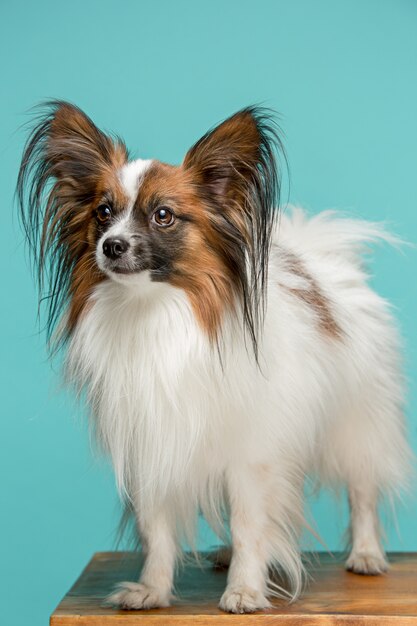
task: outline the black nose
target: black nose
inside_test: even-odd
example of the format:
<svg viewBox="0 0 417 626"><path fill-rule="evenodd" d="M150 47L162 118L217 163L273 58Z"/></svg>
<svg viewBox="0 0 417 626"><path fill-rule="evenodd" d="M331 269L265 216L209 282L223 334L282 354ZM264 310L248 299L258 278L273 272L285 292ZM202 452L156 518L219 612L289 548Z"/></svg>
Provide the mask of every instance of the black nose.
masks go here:
<svg viewBox="0 0 417 626"><path fill-rule="evenodd" d="M107 238L103 243L103 253L109 258L114 260L122 256L126 252L129 247L129 243L125 239L117 238Z"/></svg>

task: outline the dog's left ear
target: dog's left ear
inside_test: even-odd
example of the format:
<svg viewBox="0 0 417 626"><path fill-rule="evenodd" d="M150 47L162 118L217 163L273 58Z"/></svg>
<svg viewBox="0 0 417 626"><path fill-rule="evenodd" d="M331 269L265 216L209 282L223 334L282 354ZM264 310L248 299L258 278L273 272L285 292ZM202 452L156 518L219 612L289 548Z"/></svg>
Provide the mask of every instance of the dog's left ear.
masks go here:
<svg viewBox="0 0 417 626"><path fill-rule="evenodd" d="M220 208L227 210L237 203L243 211L254 209L264 212L269 204L273 204L278 184L275 157L275 150L277 143L281 146L270 113L257 107L249 107L240 111L204 135L187 153L182 166L186 169L191 169L205 196ZM247 206L248 200L252 206Z"/></svg>
<svg viewBox="0 0 417 626"><path fill-rule="evenodd" d="M274 222L278 214L280 181L275 155L279 153L286 159L281 140L270 112L257 107L250 107L240 111L203 136L187 153L182 167L191 174L193 184L205 207L214 236L210 239L233 279L233 287L240 292L245 323L248 329L257 355L257 330L263 316L263 311L270 245Z"/></svg>

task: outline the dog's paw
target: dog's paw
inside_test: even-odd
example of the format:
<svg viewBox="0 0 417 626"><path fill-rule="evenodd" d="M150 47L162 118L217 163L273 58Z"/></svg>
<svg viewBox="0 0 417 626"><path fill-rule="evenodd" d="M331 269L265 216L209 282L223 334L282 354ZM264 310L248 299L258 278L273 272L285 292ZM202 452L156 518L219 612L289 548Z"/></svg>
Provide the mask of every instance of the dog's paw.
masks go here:
<svg viewBox="0 0 417 626"><path fill-rule="evenodd" d="M232 552L231 548L226 546L222 546L207 555L208 560L212 563L214 568L221 569L228 568L231 562Z"/></svg>
<svg viewBox="0 0 417 626"><path fill-rule="evenodd" d="M106 603L120 608L124 610L143 610L165 607L170 606L171 594L141 583L128 582L124 582L119 584L116 591L107 598Z"/></svg>
<svg viewBox="0 0 417 626"><path fill-rule="evenodd" d="M388 564L383 555L384 554L367 552L352 552L346 563L346 569L357 574L368 575L377 575L382 574L388 570Z"/></svg>
<svg viewBox="0 0 417 626"><path fill-rule="evenodd" d="M227 588L223 594L219 604L219 608L227 612L240 614L245 613L251 613L258 610L269 608L271 605L263 593L249 587L237 587L233 588Z"/></svg>

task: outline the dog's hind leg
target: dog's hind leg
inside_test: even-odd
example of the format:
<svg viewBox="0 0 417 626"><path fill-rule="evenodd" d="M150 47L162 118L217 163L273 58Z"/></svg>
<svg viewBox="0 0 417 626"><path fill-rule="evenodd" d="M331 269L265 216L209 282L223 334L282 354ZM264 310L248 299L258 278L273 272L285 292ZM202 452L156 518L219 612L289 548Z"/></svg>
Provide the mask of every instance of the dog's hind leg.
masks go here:
<svg viewBox="0 0 417 626"><path fill-rule="evenodd" d="M377 508L377 494L374 486L369 484L365 475L360 484L349 487L350 520L351 551L346 563L346 569L359 574L368 574L373 575L380 574L386 571L388 567L380 537L380 527Z"/></svg>

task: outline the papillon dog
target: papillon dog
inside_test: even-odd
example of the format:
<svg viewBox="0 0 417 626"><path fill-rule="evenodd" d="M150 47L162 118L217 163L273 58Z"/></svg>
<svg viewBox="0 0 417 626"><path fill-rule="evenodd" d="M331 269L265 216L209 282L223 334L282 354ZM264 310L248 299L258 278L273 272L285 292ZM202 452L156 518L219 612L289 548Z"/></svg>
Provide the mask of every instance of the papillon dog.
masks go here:
<svg viewBox="0 0 417 626"><path fill-rule="evenodd" d="M307 476L329 487L346 487L350 506L350 551L345 568L359 574L382 574L387 568L378 513L379 502L400 492L408 474L410 455L403 413L404 391L398 334L387 302L370 289L362 253L371 241L391 239L383 227L325 212L309 218L299 207L279 212L280 163L286 163L281 134L272 113L256 106L242 109L197 140L178 167L151 159L131 159L123 141L102 132L78 107L64 101L51 101L37 122L25 147L17 188L23 222L39 273L41 292L47 291L49 336L59 344L65 342L69 380L86 392L97 437L112 459L118 486L128 509L134 513L145 559L139 581L122 583L109 601L126 610L169 606L172 599L174 573L184 545L194 546L199 512L231 543L217 554L220 561L229 564L227 585L218 605L226 612L243 613L269 607L273 595L296 599L303 587L304 571L299 535L305 525L304 488Z"/></svg>

